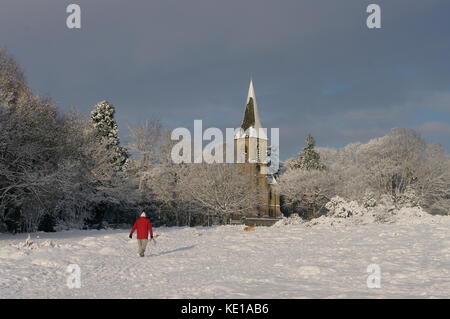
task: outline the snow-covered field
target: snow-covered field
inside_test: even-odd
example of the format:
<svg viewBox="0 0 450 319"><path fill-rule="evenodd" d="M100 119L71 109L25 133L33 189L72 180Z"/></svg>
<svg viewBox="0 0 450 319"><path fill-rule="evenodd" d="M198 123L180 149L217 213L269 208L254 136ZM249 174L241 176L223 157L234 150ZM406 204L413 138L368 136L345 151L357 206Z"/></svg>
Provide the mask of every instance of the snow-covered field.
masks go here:
<svg viewBox="0 0 450 319"><path fill-rule="evenodd" d="M355 225L319 225L308 227L304 224L268 228L262 227L252 231L243 231L243 226L223 226L208 228L157 228L154 233L159 234L156 245L149 243L146 258L137 257L137 241L128 239L128 230L76 231L31 234L32 245L24 246L27 235L13 236L0 234L0 298L341 298L418 297L422 298L441 297L450 298L450 217L442 217L430 222L416 223ZM68 264L78 264L81 270L81 288L70 289L66 285ZM367 268L369 264L379 264L381 271L381 288L367 288Z"/></svg>

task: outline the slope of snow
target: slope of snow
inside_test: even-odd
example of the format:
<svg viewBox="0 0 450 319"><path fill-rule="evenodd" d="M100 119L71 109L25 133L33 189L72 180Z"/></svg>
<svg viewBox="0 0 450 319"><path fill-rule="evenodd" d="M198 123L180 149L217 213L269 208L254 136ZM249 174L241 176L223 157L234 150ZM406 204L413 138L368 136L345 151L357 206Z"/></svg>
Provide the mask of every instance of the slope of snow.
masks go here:
<svg viewBox="0 0 450 319"><path fill-rule="evenodd" d="M275 227L261 227L249 232L243 231L243 226L225 226L206 228L155 228L155 233L159 235L156 246L149 242L146 258L137 257L137 241L128 239L128 230L70 231L55 233L34 233L26 243L27 236L0 235L0 298L285 298L339 298L450 297L450 217L440 217L429 223L374 224L368 225L326 224L310 227L304 224L279 225ZM81 288L69 289L66 284L68 274L66 270L69 264L78 264L81 270ZM381 288L369 289L367 285L367 268L369 264L378 264L381 269Z"/></svg>

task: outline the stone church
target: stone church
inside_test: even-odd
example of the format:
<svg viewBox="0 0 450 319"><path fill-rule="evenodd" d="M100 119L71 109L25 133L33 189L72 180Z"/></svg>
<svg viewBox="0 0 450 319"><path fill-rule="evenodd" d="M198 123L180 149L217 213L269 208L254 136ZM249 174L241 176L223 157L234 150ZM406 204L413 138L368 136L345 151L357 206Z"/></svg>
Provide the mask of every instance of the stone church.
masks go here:
<svg viewBox="0 0 450 319"><path fill-rule="evenodd" d="M243 120L240 129L235 135L235 154L237 154L237 165L241 166L242 171L250 176L252 185L249 187L255 187L259 189L260 195L260 199L255 209L246 213L247 218L245 223L248 225L270 225L277 221L281 217L280 204L280 198L275 177L268 171L270 148L266 133L262 128L252 80L250 82Z"/></svg>

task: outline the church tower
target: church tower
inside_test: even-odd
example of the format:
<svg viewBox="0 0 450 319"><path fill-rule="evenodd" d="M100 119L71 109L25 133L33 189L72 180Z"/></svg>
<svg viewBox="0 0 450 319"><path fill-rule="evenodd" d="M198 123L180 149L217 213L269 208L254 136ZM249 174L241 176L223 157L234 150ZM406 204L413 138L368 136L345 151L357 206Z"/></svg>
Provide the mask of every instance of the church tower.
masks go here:
<svg viewBox="0 0 450 319"><path fill-rule="evenodd" d="M235 137L237 149L237 163L259 163L261 164L266 163L268 159L267 154L267 141L268 141L266 133L261 124L253 85L253 81L250 81L244 116L244 118L240 128Z"/></svg>
<svg viewBox="0 0 450 319"><path fill-rule="evenodd" d="M246 102L243 121L240 128L235 135L235 147L237 158L237 165L240 165L244 173L251 176L252 184L248 187L257 187L260 192L260 200L255 210L247 213L247 221L254 221L250 224L270 224L274 222L281 216L280 207L280 200L279 193L276 186L276 181L274 177L268 173L269 157L270 148L268 145L267 131L262 127L259 114L253 83L251 79Z"/></svg>

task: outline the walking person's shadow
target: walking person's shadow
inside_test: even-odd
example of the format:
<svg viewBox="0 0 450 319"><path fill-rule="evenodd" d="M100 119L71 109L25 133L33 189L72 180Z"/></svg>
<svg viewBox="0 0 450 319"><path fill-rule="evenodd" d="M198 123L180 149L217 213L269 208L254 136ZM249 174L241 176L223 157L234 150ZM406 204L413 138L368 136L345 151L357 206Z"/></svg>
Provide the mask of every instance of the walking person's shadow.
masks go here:
<svg viewBox="0 0 450 319"><path fill-rule="evenodd" d="M151 254L147 256L149 257L154 257L158 256L165 255L177 252L191 249L195 247L197 245L193 245L189 246L181 247L179 248L167 251L159 252L161 253Z"/></svg>

